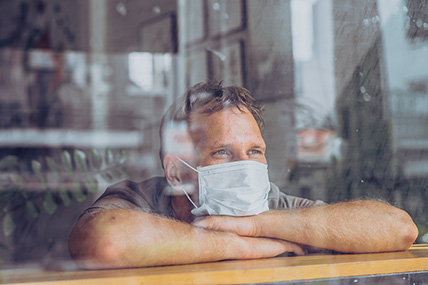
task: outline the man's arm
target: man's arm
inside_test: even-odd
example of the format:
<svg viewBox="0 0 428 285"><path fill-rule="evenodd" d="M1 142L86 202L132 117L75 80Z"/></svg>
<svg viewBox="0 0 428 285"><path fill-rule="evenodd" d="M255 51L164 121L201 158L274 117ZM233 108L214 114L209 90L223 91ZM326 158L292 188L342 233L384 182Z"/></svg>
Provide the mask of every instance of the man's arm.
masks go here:
<svg viewBox="0 0 428 285"><path fill-rule="evenodd" d="M215 261L227 259L242 259L271 257L287 252L294 252L300 255L305 253L301 247L293 243L275 239L263 238L241 237L233 233L208 230L196 227L189 224L139 211L124 209L107 210L84 217L74 227L69 238L69 247L71 255L77 262L80 267L92 269L99 268L111 268L182 264Z"/></svg>
<svg viewBox="0 0 428 285"><path fill-rule="evenodd" d="M296 209L269 211L256 216L236 218L238 217L210 216L193 223L198 226L210 229L234 232L242 236L254 236L276 238L298 243L341 252L352 253L379 252L407 250L417 238L418 231L410 216L404 211L381 202L366 200L360 200L335 204Z"/></svg>

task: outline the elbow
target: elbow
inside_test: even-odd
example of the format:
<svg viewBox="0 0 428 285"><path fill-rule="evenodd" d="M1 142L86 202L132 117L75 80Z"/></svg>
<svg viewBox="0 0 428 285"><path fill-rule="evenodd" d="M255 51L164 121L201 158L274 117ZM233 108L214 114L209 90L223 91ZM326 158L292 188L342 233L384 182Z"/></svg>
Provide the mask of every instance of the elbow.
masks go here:
<svg viewBox="0 0 428 285"><path fill-rule="evenodd" d="M411 220L411 224L409 224L405 234L405 249L407 250L416 240L418 236L418 230L415 224Z"/></svg>
<svg viewBox="0 0 428 285"><path fill-rule="evenodd" d="M414 243L418 236L418 230L412 219L406 212L402 211L400 219L400 223L398 223L398 224L400 228L399 230L400 232L399 236L400 238L398 239L400 243L399 246L399 250L405 250L409 249L412 244Z"/></svg>
<svg viewBox="0 0 428 285"><path fill-rule="evenodd" d="M86 269L101 269L123 267L117 262L121 260L120 255L120 250L108 235L89 231L75 227L70 234L68 242L68 246L71 257L79 268Z"/></svg>
<svg viewBox="0 0 428 285"><path fill-rule="evenodd" d="M121 263L122 259L120 249L110 238L104 238L99 240L97 246L94 247L94 249L89 256L82 261L82 266L87 269L101 269L114 268L118 268L127 267Z"/></svg>

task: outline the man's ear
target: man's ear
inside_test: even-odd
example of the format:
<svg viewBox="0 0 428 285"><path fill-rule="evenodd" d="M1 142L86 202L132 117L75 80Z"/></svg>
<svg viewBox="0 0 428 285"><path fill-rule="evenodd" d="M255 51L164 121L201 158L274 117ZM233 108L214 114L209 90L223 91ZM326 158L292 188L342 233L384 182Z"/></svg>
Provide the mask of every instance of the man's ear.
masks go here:
<svg viewBox="0 0 428 285"><path fill-rule="evenodd" d="M164 170L166 179L170 185L174 186L182 183L181 170L180 172L181 167L180 162L175 156L168 154L166 154L163 159Z"/></svg>

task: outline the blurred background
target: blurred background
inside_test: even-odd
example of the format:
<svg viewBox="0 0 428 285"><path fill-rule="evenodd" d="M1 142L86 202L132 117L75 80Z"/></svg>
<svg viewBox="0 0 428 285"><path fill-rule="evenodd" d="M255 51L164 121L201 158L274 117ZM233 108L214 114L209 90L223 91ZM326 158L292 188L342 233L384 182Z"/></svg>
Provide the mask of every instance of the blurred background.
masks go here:
<svg viewBox="0 0 428 285"><path fill-rule="evenodd" d="M39 266L45 268L72 268L67 247L68 234L81 213L112 183L124 179L139 181L163 173L159 160L159 122L168 106L191 85L209 79L224 80L225 84L245 86L265 107L266 128L263 133L268 147L267 156L271 180L288 194L334 202L360 198L381 199L409 212L419 227L419 242L428 243L428 218L426 214L428 173L428 1L394 0L147 0L1 0L0 5L0 257L1 267Z"/></svg>

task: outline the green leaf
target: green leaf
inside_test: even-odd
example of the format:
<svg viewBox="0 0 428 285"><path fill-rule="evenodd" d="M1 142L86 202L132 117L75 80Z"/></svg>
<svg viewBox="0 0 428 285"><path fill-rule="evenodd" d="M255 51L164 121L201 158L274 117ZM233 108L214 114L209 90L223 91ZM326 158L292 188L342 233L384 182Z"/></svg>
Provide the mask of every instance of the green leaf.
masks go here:
<svg viewBox="0 0 428 285"><path fill-rule="evenodd" d="M73 184L72 189L73 187L73 195L75 199L79 202L81 202L85 200L86 199L86 195L82 190L80 186L79 182L75 181Z"/></svg>
<svg viewBox="0 0 428 285"><path fill-rule="evenodd" d="M26 209L28 214L33 218L37 218L39 216L40 212L36 205L31 201L27 201L26 204Z"/></svg>
<svg viewBox="0 0 428 285"><path fill-rule="evenodd" d="M11 180L13 185L15 186L17 190L25 190L27 187L25 179L20 175L18 174L10 174L10 176L9 176Z"/></svg>
<svg viewBox="0 0 428 285"><path fill-rule="evenodd" d="M37 160L32 160L31 164L32 166L32 168L43 190L47 188L46 183L45 177L44 176L42 172L42 167L40 163L41 162L35 161Z"/></svg>
<svg viewBox="0 0 428 285"><path fill-rule="evenodd" d="M44 197L43 206L44 208L48 214L52 214L56 211L58 206L53 197L52 193L48 191L47 190Z"/></svg>
<svg viewBox="0 0 428 285"><path fill-rule="evenodd" d="M105 160L107 164L107 165L111 165L113 163L114 157L112 150L110 148L106 148L105 151Z"/></svg>
<svg viewBox="0 0 428 285"><path fill-rule="evenodd" d="M40 162L39 162L36 160L32 160L32 163L31 161L32 168L35 174L37 175L37 173L41 173L41 166Z"/></svg>
<svg viewBox="0 0 428 285"><path fill-rule="evenodd" d="M26 199L28 199L29 195L27 191L27 187L26 182L23 177L17 174L12 174L9 176L12 182L12 185L15 187L13 188L16 192L16 190Z"/></svg>
<svg viewBox="0 0 428 285"><path fill-rule="evenodd" d="M61 156L62 164L64 169L67 173L71 174L73 170L72 164L71 157L70 153L67 151L63 151Z"/></svg>
<svg viewBox="0 0 428 285"><path fill-rule="evenodd" d="M108 183L112 183L113 182L113 178L111 174L108 172L104 173L101 173L101 175L102 179Z"/></svg>
<svg viewBox="0 0 428 285"><path fill-rule="evenodd" d="M58 164L51 158L50 157L46 157L46 161L49 169L52 174L54 175L54 179L58 182L60 181L60 168Z"/></svg>
<svg viewBox="0 0 428 285"><path fill-rule="evenodd" d="M85 186L86 186L89 192L96 193L98 190L98 181L94 178L90 176L88 176L85 182Z"/></svg>
<svg viewBox="0 0 428 285"><path fill-rule="evenodd" d="M5 236L8 236L13 233L14 230L16 226L11 215L10 214L6 214L3 219L3 232Z"/></svg>
<svg viewBox="0 0 428 285"><path fill-rule="evenodd" d="M0 170L3 170L16 165L18 161L18 159L17 157L12 155L8 155L0 160Z"/></svg>
<svg viewBox="0 0 428 285"><path fill-rule="evenodd" d="M0 192L0 211L4 211L6 209L19 193L20 192L14 191L4 191Z"/></svg>
<svg viewBox="0 0 428 285"><path fill-rule="evenodd" d="M90 159L91 163L96 169L100 169L102 165L102 158L98 150L93 148L92 147L90 154Z"/></svg>
<svg viewBox="0 0 428 285"><path fill-rule="evenodd" d="M128 161L129 157L129 152L126 150L121 150L118 155L118 163L120 164L124 164Z"/></svg>
<svg viewBox="0 0 428 285"><path fill-rule="evenodd" d="M77 169L82 172L87 172L88 170L88 166L86 160L86 155L83 151L77 150L74 153L74 158L76 165Z"/></svg>
<svg viewBox="0 0 428 285"><path fill-rule="evenodd" d="M59 197L60 197L62 201L65 206L69 206L71 203L71 199L66 189L64 188L66 187L62 187L59 191Z"/></svg>

